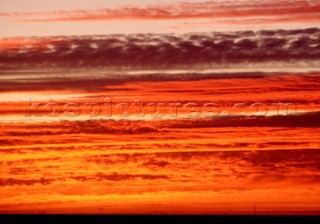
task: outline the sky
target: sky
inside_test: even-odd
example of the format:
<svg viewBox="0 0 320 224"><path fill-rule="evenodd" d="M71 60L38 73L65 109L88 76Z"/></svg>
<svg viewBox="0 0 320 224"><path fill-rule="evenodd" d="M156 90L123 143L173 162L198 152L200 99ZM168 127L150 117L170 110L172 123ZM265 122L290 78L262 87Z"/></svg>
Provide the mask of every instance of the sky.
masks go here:
<svg viewBox="0 0 320 224"><path fill-rule="evenodd" d="M143 0L136 2L128 0L109 1L97 0L81 0L73 1L51 0L46 1L36 0L25 1L21 0L2 0L0 4L0 37L31 36L87 35L122 33L174 33L220 31L272 29L295 29L315 27L319 27L320 15L320 4L319 0L242 0L232 0L228 1L216 0L207 1L203 0Z"/></svg>
<svg viewBox="0 0 320 224"><path fill-rule="evenodd" d="M319 215L320 133L320 9L319 0L67 0L0 0L0 213L123 214L307 214ZM145 33L137 35L126 35L132 33ZM107 36L92 36L100 33Z"/></svg>

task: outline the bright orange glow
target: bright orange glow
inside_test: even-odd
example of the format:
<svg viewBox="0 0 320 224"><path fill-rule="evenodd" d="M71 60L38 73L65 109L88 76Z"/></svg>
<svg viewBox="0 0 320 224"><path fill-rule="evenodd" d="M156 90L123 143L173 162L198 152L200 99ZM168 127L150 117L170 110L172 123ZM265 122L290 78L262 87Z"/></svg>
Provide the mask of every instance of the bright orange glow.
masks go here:
<svg viewBox="0 0 320 224"><path fill-rule="evenodd" d="M238 127L233 119L216 117L212 121L204 118L146 120L135 121L128 118L122 121L104 120L111 118L97 117L90 121L56 121L52 123L29 123L9 122L1 124L1 142L0 151L2 155L1 168L1 212L18 213L48 212L53 213L156 213L201 214L208 213L219 214L224 213L253 214L254 203L259 214L313 214L318 206L319 197L319 185L317 180L320 142L317 133L319 115L313 116L306 115L298 121L296 116L283 118L276 123L270 118L257 121L247 118ZM256 99L260 102L294 100L299 103L300 110L315 111L320 108L312 106L319 96L318 75L296 76L285 75L251 79L245 78L196 81L139 82L110 87L104 92L90 93L92 103L101 101L100 94L121 95L125 98L115 98L115 106L117 102L127 102L138 97L145 103L156 102L180 102L184 99L198 103L210 101L226 105L236 102L250 102ZM24 117L25 102L9 102L1 106L2 117L16 114L16 118L38 120L37 115L47 116L48 111L39 110L34 112L31 118ZM52 101L62 105L68 102L84 103L88 99L80 97L75 101L70 99ZM312 88L308 91L299 89L301 85ZM120 111L115 111L114 116L121 115ZM139 108L131 107L133 113ZM50 121L49 116L44 121ZM306 127L296 127L302 124ZM227 110L228 106L222 108Z"/></svg>

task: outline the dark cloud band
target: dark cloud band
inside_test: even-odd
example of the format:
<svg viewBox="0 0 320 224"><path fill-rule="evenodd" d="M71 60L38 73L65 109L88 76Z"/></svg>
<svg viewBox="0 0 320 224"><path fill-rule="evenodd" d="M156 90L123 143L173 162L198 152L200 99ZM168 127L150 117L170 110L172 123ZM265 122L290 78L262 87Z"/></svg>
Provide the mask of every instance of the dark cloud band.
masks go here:
<svg viewBox="0 0 320 224"><path fill-rule="evenodd" d="M138 68L142 69L159 68L176 68L208 65L213 66L223 66L237 63L248 64L253 63L303 61L315 61L320 59L320 30L316 28L301 30L270 30L220 33L216 32L208 33L193 33L181 35L167 34L147 34L125 35L70 37L55 37L20 39L2 39L0 47L0 69L61 68L95 68L104 67L121 69L126 68Z"/></svg>

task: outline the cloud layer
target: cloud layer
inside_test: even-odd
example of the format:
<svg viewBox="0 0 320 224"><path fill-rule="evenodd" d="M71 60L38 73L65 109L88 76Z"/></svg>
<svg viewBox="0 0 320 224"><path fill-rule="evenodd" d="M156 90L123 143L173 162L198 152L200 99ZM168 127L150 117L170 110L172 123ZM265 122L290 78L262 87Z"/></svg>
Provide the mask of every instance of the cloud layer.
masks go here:
<svg viewBox="0 0 320 224"><path fill-rule="evenodd" d="M286 19L294 21L299 20L307 20L305 21L319 20L320 4L318 1L295 0L295 1L288 0L274 1L276 0L262 1L236 1L214 1L169 3L146 6L142 7L137 5L128 6L124 6L116 8L100 8L96 10L87 10L85 9L69 11L17 12L1 12L0 16L17 18L22 21L41 22L64 21L82 21L105 20L165 20L188 19L206 19L259 17L267 20L276 17L280 19Z"/></svg>
<svg viewBox="0 0 320 224"><path fill-rule="evenodd" d="M0 35L4 37L27 36L85 35L108 34L121 33L125 34L142 33L166 33L177 32L181 33L192 32L228 31L268 29L303 29L313 27L319 27L320 9L320 2L316 0L233 0L228 1L214 0L209 1L201 0L191 0L181 1L175 0L169 1L157 0L129 3L129 0L125 0L124 4L117 7L120 3L105 1L98 3L94 1L87 4L80 3L76 6L62 4L49 0L45 3L38 3L34 9L30 8L30 4L15 0L11 1L6 0L9 2L3 5L11 7L4 7L0 12L0 23L4 30Z"/></svg>
<svg viewBox="0 0 320 224"><path fill-rule="evenodd" d="M312 60L315 64L320 58L320 30L316 28L301 30L276 30L270 31L264 30L255 32L251 31L221 33L217 32L205 33L193 33L181 35L167 34L160 35L156 34L120 35L98 36L68 37L26 38L1 39L0 44L0 65L2 69L9 68L66 67L113 67L118 69L125 68L163 68L182 67L196 65L217 65L222 66L235 63L245 63L243 64L270 62L288 62L297 60L308 61Z"/></svg>

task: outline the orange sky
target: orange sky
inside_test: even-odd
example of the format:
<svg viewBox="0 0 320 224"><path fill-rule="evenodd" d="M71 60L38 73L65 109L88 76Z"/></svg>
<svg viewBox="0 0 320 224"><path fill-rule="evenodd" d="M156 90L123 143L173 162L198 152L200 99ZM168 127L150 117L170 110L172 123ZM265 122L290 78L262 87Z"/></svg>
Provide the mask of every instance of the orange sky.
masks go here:
<svg viewBox="0 0 320 224"><path fill-rule="evenodd" d="M0 173L0 213L29 213L152 214L254 214L254 205L257 214L318 214L319 202L319 122L319 113L310 113L319 111L319 74L282 75L259 77L209 79L196 81L148 81L132 82L102 87L100 91L88 92L84 89L75 91L52 91L49 83L41 87L50 91L8 92L7 98L3 96L0 109L0 154L2 158ZM62 114L52 120L48 111L43 111L43 105L50 102L62 105L68 102L83 104L87 102L101 102L102 96L114 96L114 102L130 102L134 99L141 99L143 103L158 102L166 103L175 102L192 102L201 105L205 102L213 102L225 106L220 109L231 109L235 102L261 102L269 106L270 113L276 110L271 104L275 102L292 102L298 105L298 114L294 113L289 116L282 111L279 116L255 116L230 117L216 116L212 119L200 116L187 118L173 117L169 114L159 119L136 119L137 113L130 116L117 118L121 113L115 111L112 117L99 116L90 117L88 112L84 116L73 119ZM4 102L32 95L36 96L42 105L39 110L32 109L32 116L25 116L26 102Z"/></svg>
<svg viewBox="0 0 320 224"><path fill-rule="evenodd" d="M102 0L28 0L0 0L0 213L179 214L319 214L320 202L319 168L320 130L320 26L320 4L318 0L183 0L143 0L136 2L129 0L106 1Z"/></svg>

